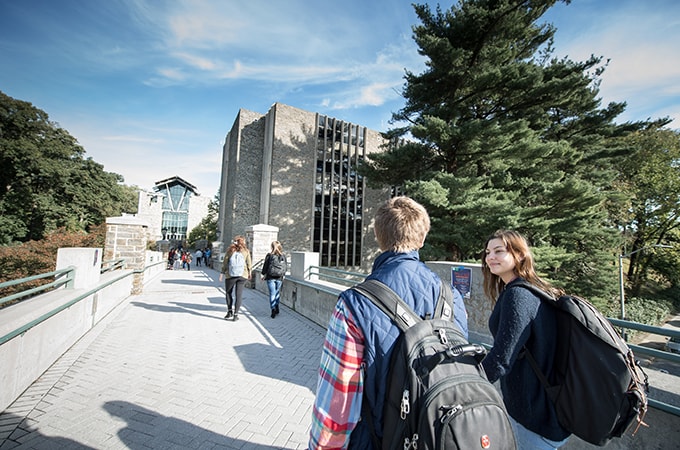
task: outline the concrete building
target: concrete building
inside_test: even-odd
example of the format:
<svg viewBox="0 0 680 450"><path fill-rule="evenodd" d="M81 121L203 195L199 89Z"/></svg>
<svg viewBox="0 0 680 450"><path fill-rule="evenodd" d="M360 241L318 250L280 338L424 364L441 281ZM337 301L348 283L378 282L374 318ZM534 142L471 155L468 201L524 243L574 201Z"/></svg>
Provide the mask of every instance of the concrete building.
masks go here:
<svg viewBox="0 0 680 450"><path fill-rule="evenodd" d="M138 198L138 211L136 215L140 220L144 220L149 225L149 241L156 241L164 239L170 241L185 241L192 229L197 226L208 213L208 206L210 198L201 196L197 191L195 186L176 176L156 182L152 191L140 191Z"/></svg>
<svg viewBox="0 0 680 450"><path fill-rule="evenodd" d="M295 251L318 252L321 267L365 268L379 251L372 230L373 209L390 195L388 191L369 189L364 178L357 173L357 167L367 155L380 151L384 141L380 133L361 126L275 102L266 115L241 109L226 137L223 152L218 226L221 241L228 243L235 235L245 235L247 228L257 224L279 227L278 237L286 252Z"/></svg>

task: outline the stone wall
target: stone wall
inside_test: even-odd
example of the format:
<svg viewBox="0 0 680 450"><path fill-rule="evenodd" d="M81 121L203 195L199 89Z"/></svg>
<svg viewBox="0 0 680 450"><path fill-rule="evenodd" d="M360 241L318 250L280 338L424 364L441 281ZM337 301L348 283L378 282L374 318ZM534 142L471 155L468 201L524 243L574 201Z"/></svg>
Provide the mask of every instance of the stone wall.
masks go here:
<svg viewBox="0 0 680 450"><path fill-rule="evenodd" d="M149 225L137 217L130 217L125 216L121 217L106 218L106 225L107 229L103 260L107 261L125 258L125 269L140 270L140 272L133 275L133 285L131 294L136 295L142 292L144 275L142 271L145 267Z"/></svg>
<svg viewBox="0 0 680 450"><path fill-rule="evenodd" d="M259 222L260 181L262 170L262 151L264 144L264 115L241 109L227 137L223 150L223 161L220 198L220 216L221 222L218 227L221 231L220 238L221 242L229 242L237 235L245 235L246 228L251 224Z"/></svg>
<svg viewBox="0 0 680 450"><path fill-rule="evenodd" d="M279 240L290 250L311 251L311 230L313 226L316 167L315 128L316 114L278 103L273 106L268 115L274 117L272 149L271 182L268 224L279 227Z"/></svg>
<svg viewBox="0 0 680 450"><path fill-rule="evenodd" d="M314 226L314 207L316 191L316 176L317 114L276 102L265 115L241 109L226 137L223 152L219 223L220 241L228 244L235 235L244 234L250 224L266 224L279 228L278 240L282 242L285 251L313 251L312 237ZM372 222L375 207L390 196L387 189L378 190L366 189L364 194L362 232L362 270L370 270L370 262L379 252L373 233ZM365 146L367 153L380 151L384 141L380 132L366 129Z"/></svg>
<svg viewBox="0 0 680 450"><path fill-rule="evenodd" d="M246 236L253 264L255 266L263 263L266 256L271 250L271 242L278 240L278 229L279 228L263 224L259 224L247 228L246 232Z"/></svg>

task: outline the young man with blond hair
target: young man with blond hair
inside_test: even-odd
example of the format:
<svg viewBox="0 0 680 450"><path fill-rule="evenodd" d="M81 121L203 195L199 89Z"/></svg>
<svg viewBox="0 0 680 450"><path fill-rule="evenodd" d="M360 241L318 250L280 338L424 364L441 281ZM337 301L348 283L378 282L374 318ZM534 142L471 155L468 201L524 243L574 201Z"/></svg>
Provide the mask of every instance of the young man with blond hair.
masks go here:
<svg viewBox="0 0 680 450"><path fill-rule="evenodd" d="M395 324L368 299L354 290L348 289L340 294L328 327L322 353L309 442L309 449L343 448L374 449L372 431L378 439L382 439L383 407L385 401L389 363L394 345L401 332ZM410 198L402 196L389 199L378 208L375 218L375 236L382 252L374 261L372 273L366 278L380 280L394 291L421 317L432 317L442 286L439 277L420 261L419 252L430 229L430 218L424 207ZM454 320L467 337L467 318L462 297L454 288ZM371 417L361 417L365 410Z"/></svg>

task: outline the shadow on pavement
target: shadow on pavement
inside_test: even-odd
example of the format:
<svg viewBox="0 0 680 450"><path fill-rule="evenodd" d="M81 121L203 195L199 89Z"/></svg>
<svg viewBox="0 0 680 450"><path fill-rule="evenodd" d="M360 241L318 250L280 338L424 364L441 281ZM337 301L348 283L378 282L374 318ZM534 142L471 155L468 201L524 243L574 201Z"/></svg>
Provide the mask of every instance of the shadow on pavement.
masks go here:
<svg viewBox="0 0 680 450"><path fill-rule="evenodd" d="M316 390L317 378L317 372L321 354L321 347L313 354L298 352L289 346L281 348L261 343L254 343L234 347L241 362L247 372L293 384L309 389L313 394Z"/></svg>
<svg viewBox="0 0 680 450"><path fill-rule="evenodd" d="M198 448L257 449L270 449L281 448L266 445L251 443L214 432L179 419L163 415L138 405L123 401L109 401L104 404L104 409L112 416L117 417L125 421L127 425L117 433L120 441L130 449L139 449Z"/></svg>
<svg viewBox="0 0 680 450"><path fill-rule="evenodd" d="M192 286L209 287L213 288L216 287L216 281L211 279L205 280L188 280L184 279L172 280L167 280L163 279L165 280L161 280L161 283L166 284L170 284L186 286Z"/></svg>
<svg viewBox="0 0 680 450"><path fill-rule="evenodd" d="M95 450L95 448L83 444L68 438L48 436L42 434L30 426L30 421L10 413L0 414L0 422L5 429L6 424L17 423L19 424L7 439L0 441L0 449L2 450L15 448L21 446L20 448L41 449L62 449L85 450Z"/></svg>
<svg viewBox="0 0 680 450"><path fill-rule="evenodd" d="M213 314L205 314L195 311L197 309L201 309L207 311L220 311L220 308L209 306L198 308L196 304L173 303L178 306L171 306L152 304L140 302L130 302L131 305L154 311L174 313L186 313L212 319L219 319Z"/></svg>

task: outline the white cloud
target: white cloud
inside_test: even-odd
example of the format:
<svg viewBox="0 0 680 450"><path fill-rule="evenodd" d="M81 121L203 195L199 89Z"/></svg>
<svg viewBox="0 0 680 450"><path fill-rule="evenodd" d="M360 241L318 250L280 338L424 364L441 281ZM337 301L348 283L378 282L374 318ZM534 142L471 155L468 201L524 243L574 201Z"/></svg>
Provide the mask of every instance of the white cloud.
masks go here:
<svg viewBox="0 0 680 450"><path fill-rule="evenodd" d="M585 60L592 54L603 57L603 61L610 60L601 78L600 95L604 104L611 102L626 102L628 106L620 120L643 120L667 115L677 117L680 112L680 88L677 82L680 77L680 47L676 44L680 39L680 3L673 1L644 2L623 0L614 8L607 8L607 13L603 14L600 2L575 2L562 9L570 20L560 21L561 16L557 16L558 30L556 37L557 56L567 55L574 60ZM671 105L660 110L659 105Z"/></svg>

